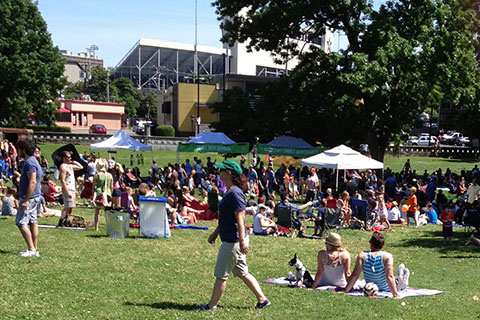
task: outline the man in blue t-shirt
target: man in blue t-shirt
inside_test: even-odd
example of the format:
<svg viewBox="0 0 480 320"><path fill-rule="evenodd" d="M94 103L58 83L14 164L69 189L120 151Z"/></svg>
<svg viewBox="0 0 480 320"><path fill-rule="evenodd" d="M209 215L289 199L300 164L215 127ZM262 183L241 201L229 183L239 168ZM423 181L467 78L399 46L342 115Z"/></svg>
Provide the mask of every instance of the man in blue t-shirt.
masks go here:
<svg viewBox="0 0 480 320"><path fill-rule="evenodd" d="M19 185L19 206L16 218L16 223L28 247L26 251L19 252L22 257L39 257L38 246L38 228L37 215L40 204L40 197L41 195L40 186L42 175L42 169L36 158L34 157L35 147L30 141L19 141L17 147L19 156L25 160L22 169Z"/></svg>
<svg viewBox="0 0 480 320"><path fill-rule="evenodd" d="M429 223L433 224L437 224L438 220L438 216L434 208L433 207L432 203L428 202L426 206L426 212L425 212L428 218Z"/></svg>

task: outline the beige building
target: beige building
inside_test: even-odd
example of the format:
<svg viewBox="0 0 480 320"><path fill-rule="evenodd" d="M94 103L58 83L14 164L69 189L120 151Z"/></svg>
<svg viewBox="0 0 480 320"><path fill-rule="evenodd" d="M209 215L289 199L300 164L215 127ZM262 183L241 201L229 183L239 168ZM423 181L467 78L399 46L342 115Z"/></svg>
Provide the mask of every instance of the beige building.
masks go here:
<svg viewBox="0 0 480 320"><path fill-rule="evenodd" d="M57 100L61 102L60 115L57 116L56 124L59 126L65 126L70 127L72 131L81 130L88 130L92 124L103 124L107 129L107 133L112 133L122 128L125 124L125 109L124 111L125 104L115 103L99 102L76 100Z"/></svg>
<svg viewBox="0 0 480 320"><path fill-rule="evenodd" d="M198 85L191 83L177 83L167 89L165 95L160 95L159 104L159 109L157 113L157 121L158 125L171 125L174 127L176 136L189 136L195 134L195 130L197 117ZM214 102L218 101L218 92L215 85L200 84L200 109L200 122L202 127L206 127L216 120L216 115L212 112L210 107Z"/></svg>

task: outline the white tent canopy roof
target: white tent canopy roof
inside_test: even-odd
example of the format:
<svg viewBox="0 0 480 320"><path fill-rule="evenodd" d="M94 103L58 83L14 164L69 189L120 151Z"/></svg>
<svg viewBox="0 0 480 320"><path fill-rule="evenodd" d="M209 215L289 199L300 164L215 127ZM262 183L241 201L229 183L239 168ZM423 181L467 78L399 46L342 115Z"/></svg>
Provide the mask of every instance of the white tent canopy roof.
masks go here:
<svg viewBox="0 0 480 320"><path fill-rule="evenodd" d="M118 130L114 135L107 139L101 142L90 145L90 149L121 149L135 151L152 151L152 146L141 143L137 141L121 130Z"/></svg>
<svg viewBox="0 0 480 320"><path fill-rule="evenodd" d="M354 169L383 169L383 163L365 156L358 152L344 145L341 145L334 148L327 150L322 153L306 158L301 161L301 165L304 166L333 169L341 170Z"/></svg>

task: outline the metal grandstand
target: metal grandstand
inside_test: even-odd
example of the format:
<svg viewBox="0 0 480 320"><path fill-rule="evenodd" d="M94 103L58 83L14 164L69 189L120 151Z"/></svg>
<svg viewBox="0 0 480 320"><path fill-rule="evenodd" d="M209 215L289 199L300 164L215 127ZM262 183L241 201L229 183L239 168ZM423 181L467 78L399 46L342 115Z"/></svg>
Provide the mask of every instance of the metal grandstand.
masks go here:
<svg viewBox="0 0 480 320"><path fill-rule="evenodd" d="M164 90L176 83L181 82L194 82L198 73L200 78L213 78L214 76L229 72L229 59L227 49L203 46L197 46L198 64L196 62L194 45L147 39L140 39L118 64L115 68L114 78L125 77L131 78L137 88L144 90Z"/></svg>

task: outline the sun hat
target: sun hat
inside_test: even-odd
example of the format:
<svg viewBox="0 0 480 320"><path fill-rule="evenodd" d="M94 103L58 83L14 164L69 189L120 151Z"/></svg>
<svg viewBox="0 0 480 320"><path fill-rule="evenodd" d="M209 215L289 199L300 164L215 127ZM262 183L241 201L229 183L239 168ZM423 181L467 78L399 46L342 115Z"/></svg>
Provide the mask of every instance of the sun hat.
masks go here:
<svg viewBox="0 0 480 320"><path fill-rule="evenodd" d="M234 176L238 176L243 173L242 169L238 163L232 160L226 160L228 161L217 163L219 162L215 163L216 167L220 169L229 170Z"/></svg>
<svg viewBox="0 0 480 320"><path fill-rule="evenodd" d="M262 204L260 204L258 205L259 209L264 209L268 210L269 209L266 205Z"/></svg>
<svg viewBox="0 0 480 320"><path fill-rule="evenodd" d="M331 245L334 246L338 247L342 246L341 240L341 236L337 233L331 232L333 233L330 233L325 241L326 243Z"/></svg>
<svg viewBox="0 0 480 320"><path fill-rule="evenodd" d="M393 205L391 206L398 207L398 203L395 201L393 201L392 204Z"/></svg>

